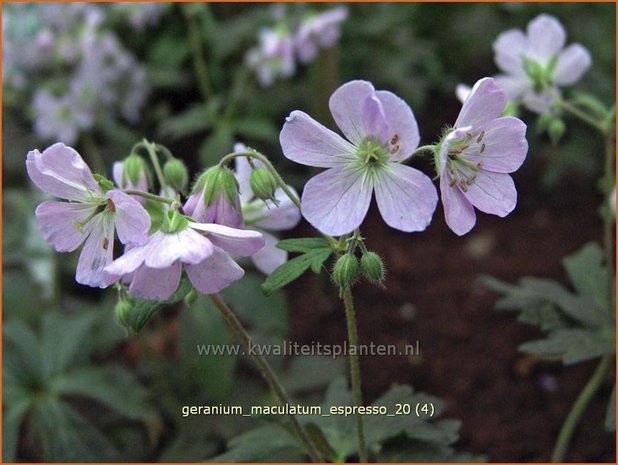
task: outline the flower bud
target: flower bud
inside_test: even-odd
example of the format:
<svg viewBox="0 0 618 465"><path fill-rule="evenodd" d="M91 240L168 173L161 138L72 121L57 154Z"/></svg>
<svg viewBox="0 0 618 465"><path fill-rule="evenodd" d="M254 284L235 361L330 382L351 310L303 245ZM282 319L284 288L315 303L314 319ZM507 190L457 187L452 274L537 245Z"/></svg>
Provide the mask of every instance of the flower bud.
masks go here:
<svg viewBox="0 0 618 465"><path fill-rule="evenodd" d="M221 192L225 193L229 201L232 205L236 205L238 196L239 185L234 174L230 169L216 165L205 171L198 179L193 188L193 193L203 190L204 193L203 198L206 207L210 206L216 199Z"/></svg>
<svg viewBox="0 0 618 465"><path fill-rule="evenodd" d="M561 118L554 118L550 123L548 128L548 132L552 145L556 145L566 132L566 126L564 122Z"/></svg>
<svg viewBox="0 0 618 465"><path fill-rule="evenodd" d="M333 270L333 277L336 284L342 289L351 286L358 277L359 269L358 259L352 254L348 253L341 256L336 263Z"/></svg>
<svg viewBox="0 0 618 465"><path fill-rule="evenodd" d="M139 154L132 153L125 159L123 164L122 173L123 178L122 187L126 186L127 180L134 186L138 185L142 174L146 175L146 179L148 179L149 175L147 166L143 158Z"/></svg>
<svg viewBox="0 0 618 465"><path fill-rule="evenodd" d="M134 304L129 297L121 297L117 303L114 309L114 317L117 323L124 328L129 329L130 325L129 320L131 311L133 308Z"/></svg>
<svg viewBox="0 0 618 465"><path fill-rule="evenodd" d="M360 266L363 274L369 281L377 284L381 284L384 280L385 274L385 270L383 262L379 255L374 252L368 251L362 255L360 262Z"/></svg>
<svg viewBox="0 0 618 465"><path fill-rule="evenodd" d="M256 197L263 200L267 200L273 198L277 185L277 184L272 174L265 168L257 168L252 171L250 177L250 185L253 192Z"/></svg>
<svg viewBox="0 0 618 465"><path fill-rule="evenodd" d="M170 158L164 165L163 170L164 176L169 185L177 191L182 192L186 190L188 183L188 171L183 161L175 158Z"/></svg>

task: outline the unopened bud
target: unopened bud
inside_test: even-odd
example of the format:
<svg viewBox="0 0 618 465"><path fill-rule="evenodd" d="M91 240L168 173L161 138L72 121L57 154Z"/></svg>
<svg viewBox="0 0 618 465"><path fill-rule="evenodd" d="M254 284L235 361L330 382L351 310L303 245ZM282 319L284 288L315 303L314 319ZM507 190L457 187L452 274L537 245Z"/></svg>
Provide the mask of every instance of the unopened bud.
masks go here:
<svg viewBox="0 0 618 465"><path fill-rule="evenodd" d="M555 145L557 144L566 132L566 125L563 120L559 118L554 118L550 123L548 129L548 133L552 144Z"/></svg>
<svg viewBox="0 0 618 465"><path fill-rule="evenodd" d="M141 176L144 175L148 178L148 169L146 164L143 158L137 154L133 153L124 160L123 167L123 178L125 178L134 186L138 185Z"/></svg>
<svg viewBox="0 0 618 465"><path fill-rule="evenodd" d="M336 284L342 289L351 286L357 278L359 273L359 266L357 258L352 254L347 253L341 256L336 263L333 270L333 277Z"/></svg>
<svg viewBox="0 0 618 465"><path fill-rule="evenodd" d="M253 192L256 197L263 200L267 200L273 198L277 185L277 184L272 174L265 168L257 168L252 171L250 177L250 185Z"/></svg>
<svg viewBox="0 0 618 465"><path fill-rule="evenodd" d="M171 158L165 163L163 168L164 176L169 185L177 191L184 192L187 188L189 176L187 168L183 161L175 158Z"/></svg>
<svg viewBox="0 0 618 465"><path fill-rule="evenodd" d="M369 281L377 284L381 284L384 280L385 274L385 270L383 262L379 255L374 252L368 251L362 255L360 262L360 266L363 274Z"/></svg>
<svg viewBox="0 0 618 465"><path fill-rule="evenodd" d="M121 326L128 330L130 329L130 315L134 305L130 298L126 297L121 297L117 303L114 309L114 317L117 323Z"/></svg>

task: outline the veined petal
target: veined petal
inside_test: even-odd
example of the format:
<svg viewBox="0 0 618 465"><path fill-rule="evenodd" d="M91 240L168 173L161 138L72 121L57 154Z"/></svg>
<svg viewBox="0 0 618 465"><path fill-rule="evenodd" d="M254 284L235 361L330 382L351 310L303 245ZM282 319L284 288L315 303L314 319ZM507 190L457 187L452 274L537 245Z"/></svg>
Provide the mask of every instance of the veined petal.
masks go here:
<svg viewBox="0 0 618 465"><path fill-rule="evenodd" d="M383 170L379 172L378 178L374 184L377 203L382 216L387 224L396 229L407 232L422 231L429 225L438 200L436 190L431 181L425 174L413 168L396 163L391 163Z"/></svg>
<svg viewBox="0 0 618 465"><path fill-rule="evenodd" d="M471 126L474 128L482 129L487 123L499 117L503 110L506 103L506 96L502 89L496 85L494 79L490 78L483 78L474 85L468 97L464 103L457 119L455 123L455 127Z"/></svg>
<svg viewBox="0 0 618 465"><path fill-rule="evenodd" d="M375 94L375 90L373 86L370 82L359 80L355 80L344 84L337 89L331 96L329 100L329 107L334 119L336 123L348 140L357 145L368 135L365 131L363 118L366 99L371 97Z"/></svg>
<svg viewBox="0 0 618 465"><path fill-rule="evenodd" d="M150 245L152 243L160 243L160 236L164 233L156 232L150 239L149 243L145 245L129 248L130 246L125 247L125 253L104 268L103 273L104 284L109 285L127 276L132 276L133 272L142 265L147 255L151 252Z"/></svg>
<svg viewBox="0 0 618 465"><path fill-rule="evenodd" d="M90 234L86 240L78 261L76 273L76 281L81 284L87 285L93 287L107 287L103 278L103 269L112 262L113 258L114 238L114 226L113 215L103 212L94 217L87 225Z"/></svg>
<svg viewBox="0 0 618 465"><path fill-rule="evenodd" d="M526 138L526 125L517 118L509 116L496 119L487 125L484 130L484 137L478 142L474 141L461 155L464 159L474 164L480 163L480 169L501 173L510 173L516 171L522 164L526 157L528 146Z"/></svg>
<svg viewBox="0 0 618 465"><path fill-rule="evenodd" d="M130 243L134 245L141 245L146 243L151 223L150 216L138 201L123 192L114 189L107 192L106 196L113 202L115 213L115 224L119 239L124 244Z"/></svg>
<svg viewBox="0 0 618 465"><path fill-rule="evenodd" d="M447 173L443 172L440 178L440 187L442 200L446 223L453 232L460 236L464 235L472 229L476 221L476 216L473 205L465 197L457 185L450 185L450 179Z"/></svg>
<svg viewBox="0 0 618 465"><path fill-rule="evenodd" d="M373 181L367 177L364 170L345 167L343 168L332 168L315 176L306 183L302 196L301 204L303 216L315 227L322 232L334 236L339 236L351 232L361 224L369 208L373 187Z"/></svg>
<svg viewBox="0 0 618 465"><path fill-rule="evenodd" d="M176 290L180 282L182 268L182 264L177 261L167 268L157 269L150 268L144 265L138 268L135 272L129 288L129 293L135 297L148 300L167 300Z"/></svg>
<svg viewBox="0 0 618 465"><path fill-rule="evenodd" d="M243 269L224 251L216 247L213 254L210 257L198 264L185 266L189 279L195 288L202 293L207 294L217 293L227 287L233 282L241 278L244 274Z"/></svg>
<svg viewBox="0 0 618 465"><path fill-rule="evenodd" d="M563 48L566 41L566 33L561 23L555 17L544 14L540 14L528 24L527 33L530 48L536 57L546 60L549 60Z"/></svg>
<svg viewBox="0 0 618 465"><path fill-rule="evenodd" d="M190 223L188 227L207 233L207 238L216 246L221 248L231 254L237 256L249 256L261 249L264 245L264 240L260 232L253 230L231 228L223 225L215 224Z"/></svg>
<svg viewBox="0 0 618 465"><path fill-rule="evenodd" d="M162 269L170 267L174 263L178 261L184 263L195 264L200 262L212 254L213 248L211 241L191 228L187 228L177 233L161 233L160 241L155 250L154 246L150 244L151 253L145 256L144 264L149 268Z"/></svg>
<svg viewBox="0 0 618 465"><path fill-rule="evenodd" d="M289 159L305 165L328 168L340 165L355 157L355 147L335 133L314 120L302 111L293 111L287 118L280 134L280 142L284 155Z"/></svg>
<svg viewBox="0 0 618 465"><path fill-rule="evenodd" d="M287 261L288 253L285 251L276 247L278 240L275 236L264 231L261 232L265 240L265 246L257 252L251 256L252 260L257 268L267 276L277 268Z"/></svg>
<svg viewBox="0 0 618 465"><path fill-rule="evenodd" d="M403 100L394 94L388 91L377 91L375 94L382 104L389 129L386 139L382 141L390 147L391 161L399 161L408 158L418 146L420 139L419 131L416 119L409 105Z"/></svg>
<svg viewBox="0 0 618 465"><path fill-rule="evenodd" d="M495 62L500 69L505 72L512 75L526 75L523 68L522 55L524 55L528 44L527 38L521 30L512 29L504 32L500 34L493 44L493 48L495 56Z"/></svg>
<svg viewBox="0 0 618 465"><path fill-rule="evenodd" d="M362 132L367 136L372 136L383 142L387 140L389 132L389 126L386 120L385 111L381 102L374 92L373 94L365 98L365 101L363 105L361 118L362 122Z"/></svg>
<svg viewBox="0 0 618 465"><path fill-rule="evenodd" d="M52 201L45 201L36 208L35 214L39 228L45 240L49 243L53 245L55 250L59 252L70 252L78 248L86 238L89 231L85 225L81 226L79 225L95 212L97 207L89 204L75 203Z"/></svg>
<svg viewBox="0 0 618 465"><path fill-rule="evenodd" d="M486 213L496 215L503 217L507 215L515 208L517 200L517 192L512 178L507 174L490 172L482 170L478 172L474 182L469 185L464 195L477 209Z"/></svg>
<svg viewBox="0 0 618 465"><path fill-rule="evenodd" d="M560 52L558 59L558 63L554 72L554 83L561 86L571 85L577 82L588 69L591 65L592 59L588 50L580 44L572 44Z"/></svg>
<svg viewBox="0 0 618 465"><path fill-rule="evenodd" d="M550 109L555 99L560 98L560 90L556 87L554 87L545 89L541 94L531 91L523 96L522 102L526 108L539 114L544 114Z"/></svg>
<svg viewBox="0 0 618 465"><path fill-rule="evenodd" d="M255 224L258 228L270 230L274 231L291 229L299 223L301 218L301 213L281 188L277 188L274 195L279 204L274 206L268 206L264 205L260 218ZM290 186L288 188L297 195L295 190Z"/></svg>
<svg viewBox="0 0 618 465"><path fill-rule="evenodd" d="M30 151L27 156L26 165L29 176L38 188L51 195L63 199L84 202L90 202L94 196L101 196L101 191L93 176L91 171L79 154L72 148L61 143L57 143L45 149L42 154L37 150Z"/></svg>

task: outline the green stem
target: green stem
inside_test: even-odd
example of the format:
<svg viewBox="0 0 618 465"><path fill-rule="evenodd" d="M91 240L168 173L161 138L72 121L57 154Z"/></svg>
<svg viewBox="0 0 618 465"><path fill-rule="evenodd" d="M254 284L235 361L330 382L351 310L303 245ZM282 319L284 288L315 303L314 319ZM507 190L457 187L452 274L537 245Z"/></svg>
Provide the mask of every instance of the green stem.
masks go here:
<svg viewBox="0 0 618 465"><path fill-rule="evenodd" d="M409 158L419 155L423 152L429 152L434 153L436 146L434 145L425 145L417 148L412 154Z"/></svg>
<svg viewBox="0 0 618 465"><path fill-rule="evenodd" d="M567 101L559 99L557 102L558 107L562 109L598 130L603 134L607 133L607 129L603 122L598 120L592 116Z"/></svg>
<svg viewBox="0 0 618 465"><path fill-rule="evenodd" d="M558 463L563 462L572 436L586 409L600 387L610 369L613 365L613 357L607 355L601 361L573 405L562 427L552 454L551 459L552 463Z"/></svg>
<svg viewBox="0 0 618 465"><path fill-rule="evenodd" d="M233 312L221 298L218 294L210 294L209 297L213 303L218 309L229 326L248 351L246 352L252 355L256 363L261 374L267 382L282 406L293 405L280 382L277 376L263 356L252 349L255 345L251 337ZM317 450L306 431L293 413L287 415L295 432L298 437L304 444L310 457L313 462L322 462L323 459Z"/></svg>
<svg viewBox="0 0 618 465"><path fill-rule="evenodd" d="M200 31L193 14L190 10L191 5L180 5L186 21L189 43L193 57L193 65L201 95L204 101L209 99L213 92L210 81L207 64L204 58L204 51Z"/></svg>
<svg viewBox="0 0 618 465"><path fill-rule="evenodd" d="M254 150L249 150L245 151L235 152L226 155L219 161L219 166L225 166L235 158L239 157L254 158L260 160L274 177L277 184L286 194L295 206L300 210L301 208L300 200L298 198L287 185L267 157L260 153Z"/></svg>
<svg viewBox="0 0 618 465"><path fill-rule="evenodd" d="M172 205L176 200L160 196L147 192L136 190L129 190L131 189L122 191L126 194L131 195L135 195L143 197L152 200Z"/></svg>
<svg viewBox="0 0 618 465"><path fill-rule="evenodd" d="M149 156L162 190L167 191L167 183L160 164L157 153L157 148L156 144L151 143L144 139L143 141L135 146L134 148L144 147L148 153Z"/></svg>
<svg viewBox="0 0 618 465"><path fill-rule="evenodd" d="M348 337L352 351L349 356L350 364L350 373L354 403L358 407L362 406L362 398L360 368L360 364L358 352L358 338L355 311L353 301L352 293L349 286L343 290L343 299L346 314ZM359 457L359 461L363 463L367 462L367 454L362 415L357 412L355 416L358 442Z"/></svg>

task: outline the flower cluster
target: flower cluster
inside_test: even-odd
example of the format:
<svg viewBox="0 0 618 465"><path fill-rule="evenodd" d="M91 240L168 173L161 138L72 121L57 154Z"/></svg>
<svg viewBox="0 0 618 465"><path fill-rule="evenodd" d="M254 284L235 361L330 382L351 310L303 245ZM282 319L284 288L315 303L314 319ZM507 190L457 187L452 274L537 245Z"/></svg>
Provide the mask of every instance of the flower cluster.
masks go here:
<svg viewBox="0 0 618 465"><path fill-rule="evenodd" d="M148 93L145 71L136 60L121 44L118 38L106 25L106 16L110 6L83 3L28 3L7 5L3 13L3 77L5 89L14 105L31 105L34 113L34 127L38 136L45 140L58 140L68 144L75 144L81 132L90 129L103 120L120 116L129 121L136 121ZM132 6L132 12L145 8L145 4ZM132 21L132 16L128 14L127 21Z"/></svg>
<svg viewBox="0 0 618 465"><path fill-rule="evenodd" d="M320 48L329 48L336 44L341 34L341 23L347 18L348 12L345 7L336 7L320 13L311 13L303 17L301 21L295 26L291 25L292 21L280 20L275 27L261 29L259 36L259 45L249 50L246 59L248 67L254 71L261 85L265 87L272 85L278 78L288 78L296 72L296 60L302 63L308 63L315 59Z"/></svg>
<svg viewBox="0 0 618 465"><path fill-rule="evenodd" d="M291 112L284 125L279 138L285 157L299 163L328 169L306 183L302 196L302 214L309 222L325 234L339 236L350 233L360 226L369 208L373 192L382 217L389 226L405 232L422 231L429 225L437 203L436 189L425 174L402 163L414 154L420 140L417 122L410 107L400 98L388 91L376 91L370 82L353 81L343 85L332 94L329 104L334 119L347 141L300 111ZM449 129L438 144L432 146L447 224L458 235L467 233L475 223L474 206L483 212L504 216L512 211L516 202L516 191L510 173L519 168L527 152L524 123L513 117L500 117L506 102L505 94L490 77L478 82L468 95L454 127Z"/></svg>
<svg viewBox="0 0 618 465"><path fill-rule="evenodd" d="M178 287L183 272L198 291L205 293L216 293L241 277L245 274L230 256L251 256L264 247L264 239L258 231L244 230L199 221L182 213L176 200L164 199L173 205L169 208L160 210L156 227L149 213L135 197L136 191L124 192L123 187L148 188L148 182L133 154L122 164L114 167L114 177L121 188L102 176L93 173L75 149L58 142L43 151L34 150L27 154L26 166L29 176L36 186L46 193L61 200L48 200L38 206L35 213L38 225L45 239L59 252L72 252L84 244L77 267L76 280L80 283L94 287L105 287L118 281L129 286L129 293L138 298L157 300L164 300L170 297ZM116 235L125 248L123 254L114 260L114 240Z"/></svg>

